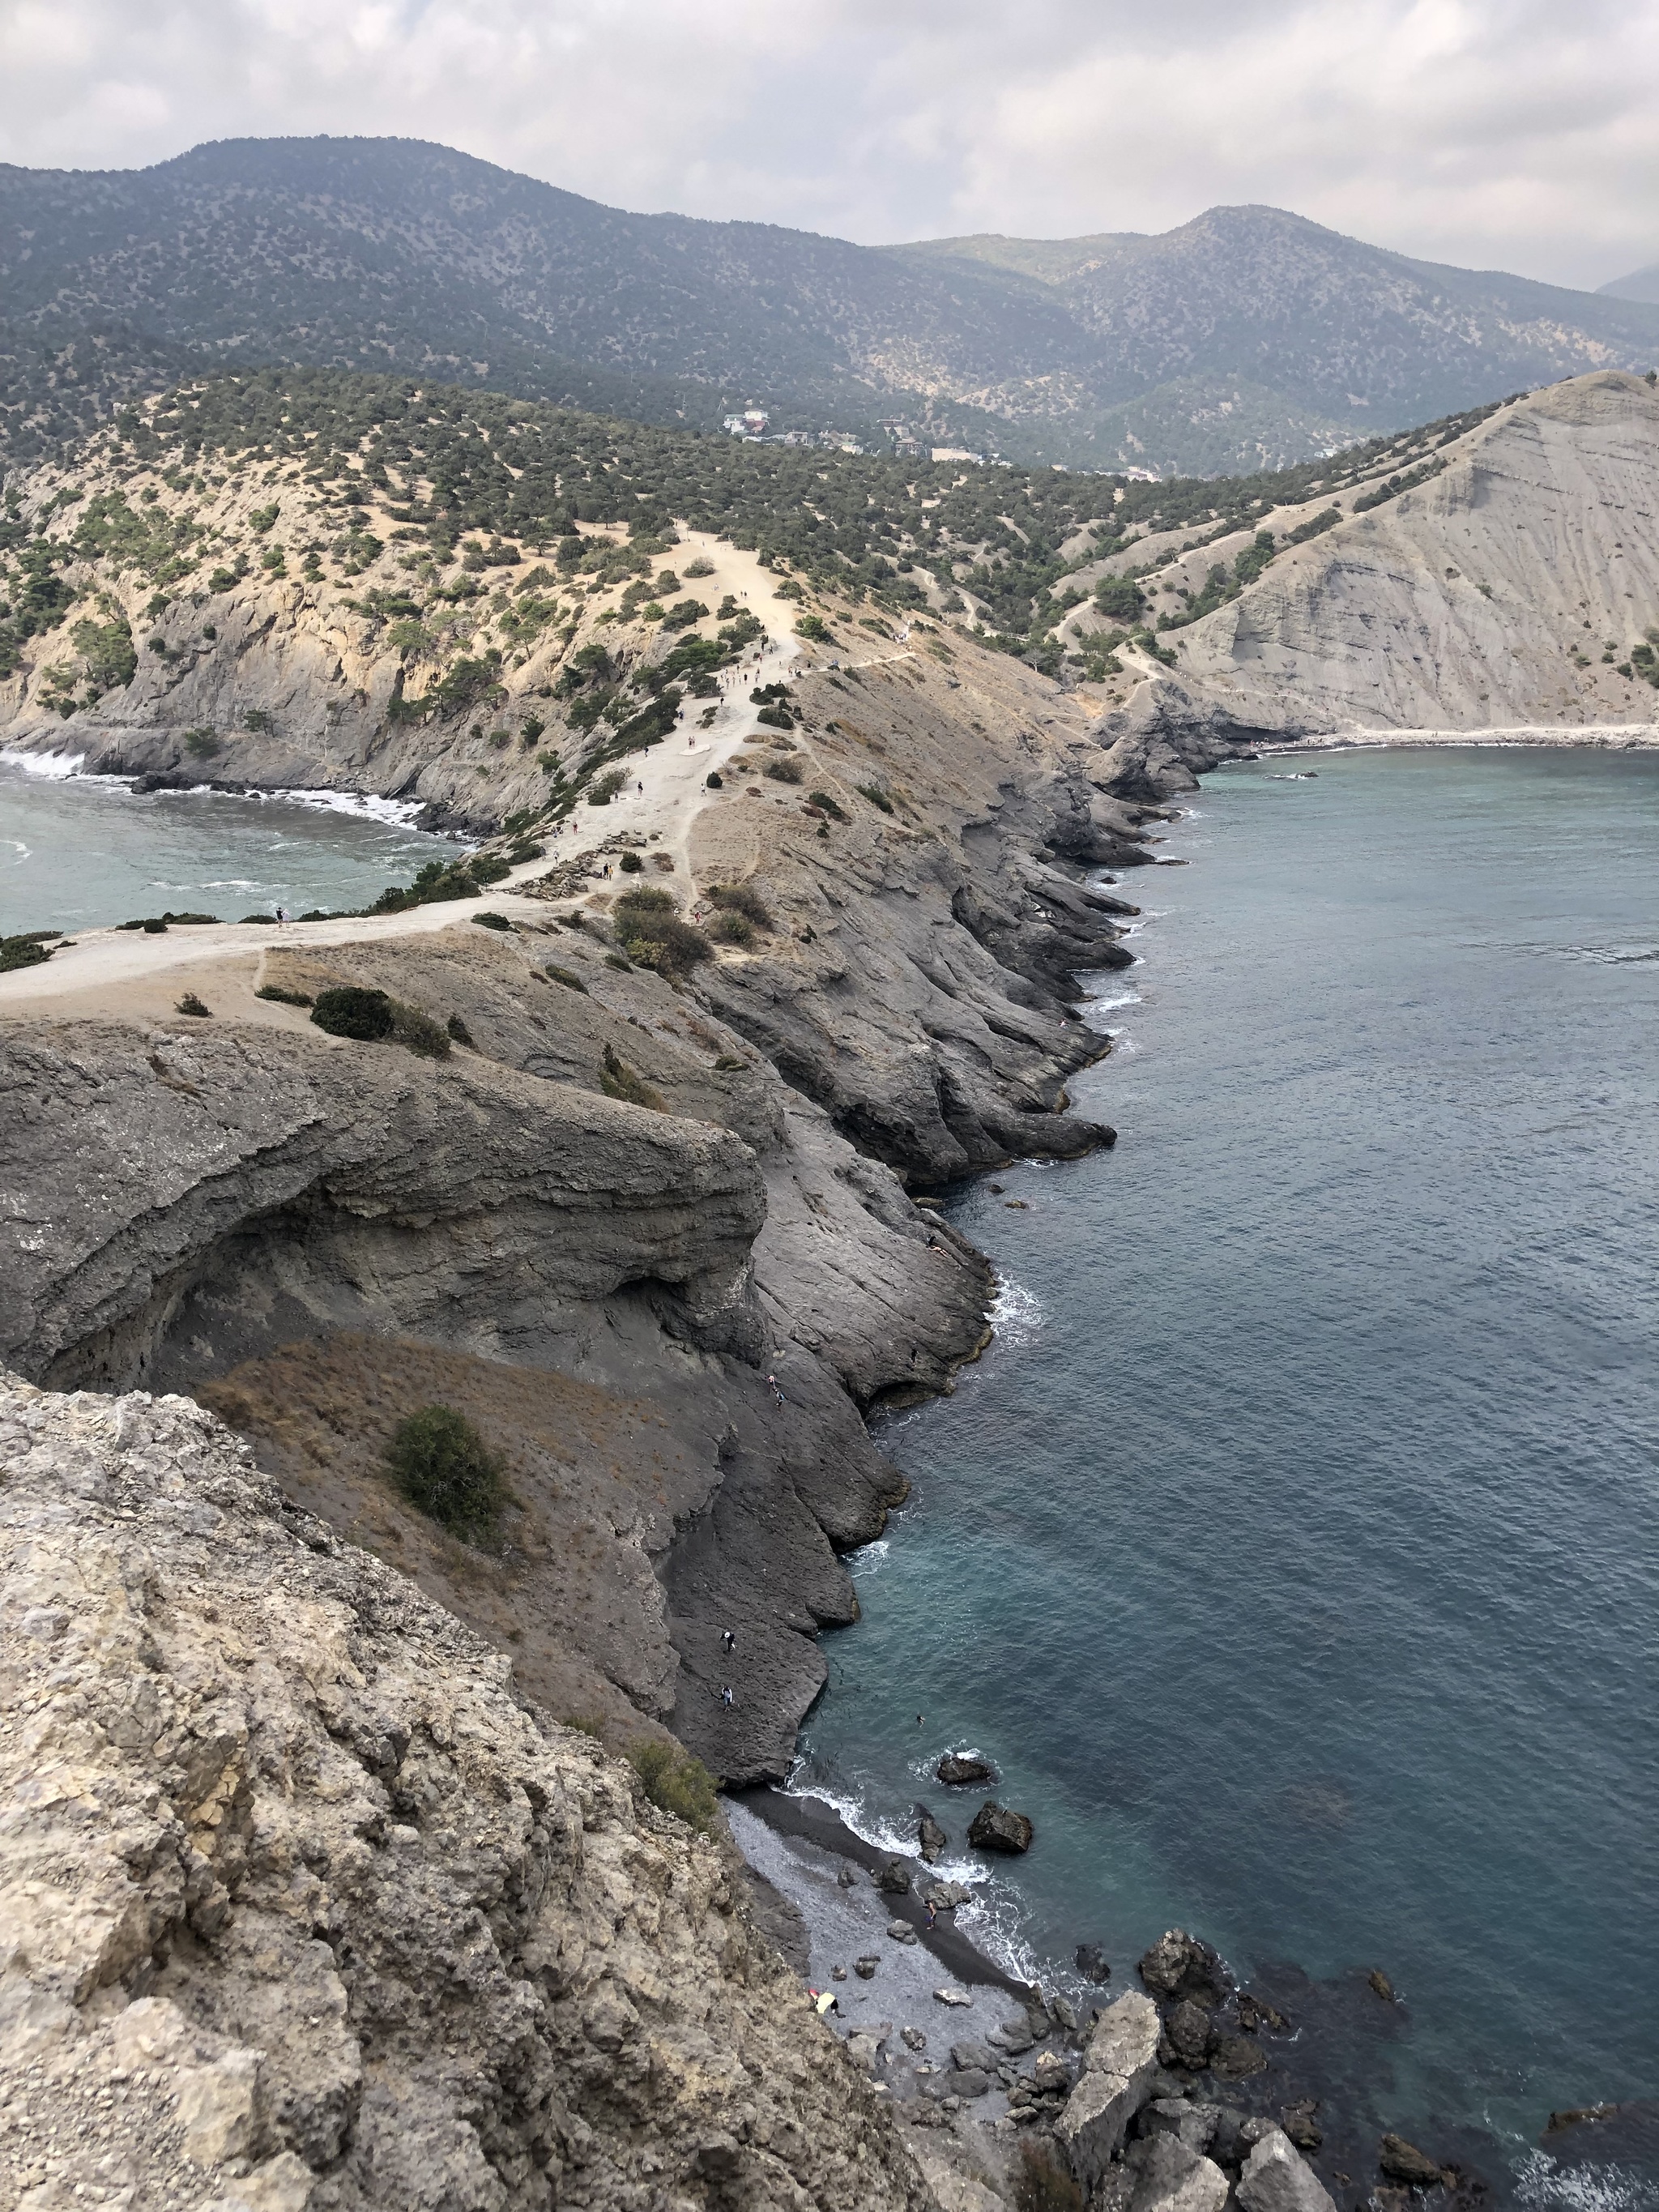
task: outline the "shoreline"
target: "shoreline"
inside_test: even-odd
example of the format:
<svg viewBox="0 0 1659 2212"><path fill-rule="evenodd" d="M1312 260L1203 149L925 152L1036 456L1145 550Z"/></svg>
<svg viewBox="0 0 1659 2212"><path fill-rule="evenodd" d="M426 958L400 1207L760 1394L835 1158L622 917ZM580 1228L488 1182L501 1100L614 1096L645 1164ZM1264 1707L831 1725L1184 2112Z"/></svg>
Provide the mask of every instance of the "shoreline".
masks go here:
<svg viewBox="0 0 1659 2212"><path fill-rule="evenodd" d="M1445 730L1424 727L1383 731L1360 729L1311 735L1255 744L1217 763L1218 768L1255 757L1276 757L1304 753L1383 749L1434 750L1442 748L1627 750L1659 750L1659 723L1612 725L1540 725L1494 726L1478 729Z"/></svg>

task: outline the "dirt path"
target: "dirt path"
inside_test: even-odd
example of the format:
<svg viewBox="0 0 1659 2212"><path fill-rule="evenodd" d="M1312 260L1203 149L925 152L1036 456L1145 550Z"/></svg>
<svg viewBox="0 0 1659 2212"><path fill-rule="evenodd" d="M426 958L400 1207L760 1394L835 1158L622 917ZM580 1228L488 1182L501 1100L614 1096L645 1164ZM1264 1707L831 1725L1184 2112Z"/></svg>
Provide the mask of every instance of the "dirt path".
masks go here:
<svg viewBox="0 0 1659 2212"><path fill-rule="evenodd" d="M235 924L185 925L154 935L114 928L82 930L45 963L0 975L0 1017L172 1015L177 998L213 964L233 970L245 1011L264 1008L251 998L264 950L277 944L304 950L433 933L465 922L479 911L498 911L514 921L546 921L548 902L515 896L512 886L541 877L550 864L590 854L621 831L631 831L672 855L682 896L690 896L690 845L694 817L710 800L706 777L728 762L758 730L751 690L790 678L799 651L789 604L775 599L775 580L755 556L701 533L684 532L686 560L702 556L714 564L713 575L692 580L688 587L715 604L728 592L768 626L764 650L751 647L738 666L725 672L719 702L687 702L687 723L628 764L636 786L602 808L582 803L547 842L547 858L524 865L477 899L445 902L382 916L348 916L283 927ZM709 702L717 706L709 730L697 728L697 717ZM281 1023L282 1010L272 1007L269 1018Z"/></svg>

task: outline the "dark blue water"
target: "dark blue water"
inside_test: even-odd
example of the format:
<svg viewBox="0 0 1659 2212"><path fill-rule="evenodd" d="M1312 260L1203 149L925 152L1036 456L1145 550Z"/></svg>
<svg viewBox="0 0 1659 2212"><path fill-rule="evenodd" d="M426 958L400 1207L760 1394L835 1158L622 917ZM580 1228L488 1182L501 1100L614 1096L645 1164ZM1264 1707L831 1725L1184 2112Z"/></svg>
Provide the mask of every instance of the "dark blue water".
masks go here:
<svg viewBox="0 0 1659 2212"><path fill-rule="evenodd" d="M108 925L167 910L211 912L228 921L283 904L290 912L366 906L390 883L406 883L429 859L454 857L456 843L416 830L404 819L410 809L344 795L257 799L201 791L135 795L125 781L100 777L52 778L26 769L15 758L0 762L0 934L40 927L79 928Z"/></svg>
<svg viewBox="0 0 1659 2212"><path fill-rule="evenodd" d="M809 1726L799 1786L820 1786L896 1832L922 1794L959 1838L970 1809L930 1780L941 1748L976 1744L1002 1766L1001 1798L1036 1818L1037 1847L998 1882L986 1923L1028 1960L1051 1967L1085 1938L1105 1944L1121 1987L1146 1942L1176 1923L1207 1936L1243 1973L1289 1959L1320 1978L1381 1966L1407 2000L1406 2032L1376 2097L1377 2125L1488 2130L1541 2203L1534 2143L1551 2108L1659 2093L1659 757L1458 752L1331 757L1312 782L1279 780L1273 763L1217 773L1165 848L1192 864L1133 879L1150 918L1092 1018L1118 1035L1112 1058L1073 1086L1079 1110L1116 1123L1119 1148L1082 1163L1020 1166L958 1195L953 1214L1003 1272L1006 1333L954 1395L887 1425L883 1440L913 1479L911 1502L858 1564L863 1622L826 1641L831 1685ZM1599 2202L1659 2202L1628 2176Z"/></svg>

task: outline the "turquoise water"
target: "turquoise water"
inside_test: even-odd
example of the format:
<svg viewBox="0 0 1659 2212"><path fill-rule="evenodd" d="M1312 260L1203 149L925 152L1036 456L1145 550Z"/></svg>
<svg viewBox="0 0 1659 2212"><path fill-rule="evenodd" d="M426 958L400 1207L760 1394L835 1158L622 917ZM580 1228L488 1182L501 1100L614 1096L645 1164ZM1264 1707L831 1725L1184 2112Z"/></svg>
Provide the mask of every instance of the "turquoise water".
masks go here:
<svg viewBox="0 0 1659 2212"><path fill-rule="evenodd" d="M1349 2066L1361 2131L1392 2126L1478 2164L1522 2202L1659 2203L1640 2166L1566 2185L1529 2152L1551 2108L1659 2094L1659 758L1458 751L1328 757L1307 782L1271 761L1213 775L1165 849L1190 866L1135 877L1140 965L1103 980L1092 1019L1117 1034L1113 1057L1073 1085L1077 1109L1119 1127L1118 1149L1079 1163L1020 1165L955 1195L952 1214L1002 1272L1004 1334L954 1395L882 1425L915 1488L884 1540L857 1559L862 1623L826 1639L830 1686L809 1724L797 1785L834 1795L868 1834L902 1833L920 1796L959 1839L973 1806L931 1779L944 1747L976 1745L1001 1766L1000 1798L1035 1817L1036 1848L997 1880L980 1928L1028 1966L1065 1964L1080 1939L1104 1944L1121 1988L1146 1942L1177 1923L1211 1938L1245 1975L1293 1960L1341 2036L1358 1969L1382 1968L1407 2001L1388 2043Z"/></svg>
<svg viewBox="0 0 1659 2212"><path fill-rule="evenodd" d="M454 856L455 842L412 830L388 802L246 798L200 791L134 795L125 782L103 777L55 779L0 761L0 934L40 927L81 928L107 925L166 910L211 912L228 921L282 904L292 912L367 905L388 883L405 883L430 858Z"/></svg>

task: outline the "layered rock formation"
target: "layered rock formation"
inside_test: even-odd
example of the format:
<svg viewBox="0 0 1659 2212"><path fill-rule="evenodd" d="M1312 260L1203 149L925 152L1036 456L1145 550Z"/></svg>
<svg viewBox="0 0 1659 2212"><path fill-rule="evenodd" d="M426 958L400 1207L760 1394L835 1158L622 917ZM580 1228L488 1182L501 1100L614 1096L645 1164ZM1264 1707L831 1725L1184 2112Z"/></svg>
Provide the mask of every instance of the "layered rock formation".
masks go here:
<svg viewBox="0 0 1659 2212"><path fill-rule="evenodd" d="M0 2197L31 2212L104 2202L137 2212L341 2212L393 2205L459 2212L552 2206L923 2208L928 2194L870 2086L814 2018L794 1978L751 1931L727 1855L646 1803L627 1767L516 1702L509 1663L392 1571L289 1503L213 1417L180 1398L58 1396L7 1377L0 1387L0 1767L9 1812L0 1828Z"/></svg>

